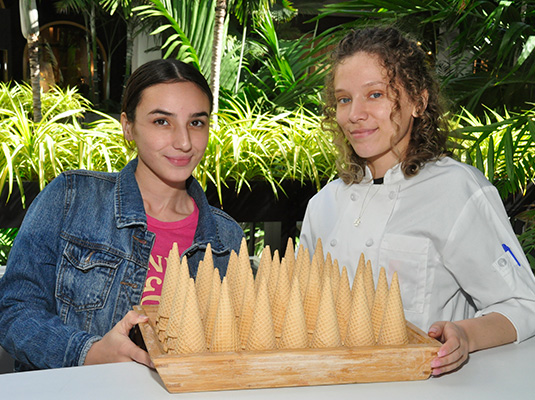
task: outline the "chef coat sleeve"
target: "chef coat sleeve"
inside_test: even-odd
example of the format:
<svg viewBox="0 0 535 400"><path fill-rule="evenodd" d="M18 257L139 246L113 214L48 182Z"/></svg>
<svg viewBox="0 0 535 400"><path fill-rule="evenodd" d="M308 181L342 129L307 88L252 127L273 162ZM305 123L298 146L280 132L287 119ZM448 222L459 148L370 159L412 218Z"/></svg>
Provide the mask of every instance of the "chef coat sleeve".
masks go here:
<svg viewBox="0 0 535 400"><path fill-rule="evenodd" d="M449 235L443 252L444 264L458 282L463 291L471 297L477 309L476 317L494 312L500 313L509 319L517 330L517 343L535 335L535 279L527 259L514 233L496 188L492 186L486 186L475 192L469 199L460 213Z"/></svg>

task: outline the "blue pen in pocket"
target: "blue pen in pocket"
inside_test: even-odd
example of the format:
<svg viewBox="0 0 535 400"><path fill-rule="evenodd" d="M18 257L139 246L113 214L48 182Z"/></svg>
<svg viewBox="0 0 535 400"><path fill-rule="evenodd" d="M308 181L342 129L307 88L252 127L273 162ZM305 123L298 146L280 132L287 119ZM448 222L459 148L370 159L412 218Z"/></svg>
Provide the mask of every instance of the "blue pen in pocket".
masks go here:
<svg viewBox="0 0 535 400"><path fill-rule="evenodd" d="M521 266L520 262L518 260L512 251L506 244L502 244L502 246L505 252L509 252L518 265L519 266Z"/></svg>

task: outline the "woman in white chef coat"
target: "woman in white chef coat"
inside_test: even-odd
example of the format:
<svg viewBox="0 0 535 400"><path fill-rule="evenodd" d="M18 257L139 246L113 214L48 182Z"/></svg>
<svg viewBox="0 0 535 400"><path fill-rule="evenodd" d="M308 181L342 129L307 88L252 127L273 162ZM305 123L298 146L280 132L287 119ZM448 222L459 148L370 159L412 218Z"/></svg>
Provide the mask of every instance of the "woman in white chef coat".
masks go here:
<svg viewBox="0 0 535 400"><path fill-rule="evenodd" d="M497 190L478 170L447 157L445 148L447 132L442 120L437 83L427 66L424 53L415 42L410 41L393 28L370 28L349 32L334 51L332 68L327 84L325 129L332 132L338 151L339 179L327 185L309 201L299 242L313 253L318 238L322 238L323 250L347 268L352 280L361 252L371 263L377 278L380 266L386 269L389 280L395 270L399 276L406 318L444 343L431 365L434 376L454 370L466 361L470 352L515 341L521 341L535 334L535 280L527 260L513 232Z"/></svg>

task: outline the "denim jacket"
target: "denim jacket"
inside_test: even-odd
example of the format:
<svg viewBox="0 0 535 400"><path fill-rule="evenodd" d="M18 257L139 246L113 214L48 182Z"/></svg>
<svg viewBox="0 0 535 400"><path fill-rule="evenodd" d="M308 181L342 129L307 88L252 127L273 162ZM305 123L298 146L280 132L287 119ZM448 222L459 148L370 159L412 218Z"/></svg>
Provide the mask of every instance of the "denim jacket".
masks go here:
<svg viewBox="0 0 535 400"><path fill-rule="evenodd" d="M89 348L123 318L133 305L139 304L148 270L149 258L155 235L147 229L146 215L142 199L134 174L137 164L135 159L119 173L104 173L81 170L65 172L50 182L32 203L11 251L4 277L0 281L0 345L15 358L17 370L74 366L83 364ZM210 206L202 189L195 179L189 178L186 189L199 208L199 220L192 246L182 254L187 256L191 276L195 278L199 261L203 259L207 244L211 243L215 265L224 276L231 250L239 251L243 231L235 221L222 211Z"/></svg>

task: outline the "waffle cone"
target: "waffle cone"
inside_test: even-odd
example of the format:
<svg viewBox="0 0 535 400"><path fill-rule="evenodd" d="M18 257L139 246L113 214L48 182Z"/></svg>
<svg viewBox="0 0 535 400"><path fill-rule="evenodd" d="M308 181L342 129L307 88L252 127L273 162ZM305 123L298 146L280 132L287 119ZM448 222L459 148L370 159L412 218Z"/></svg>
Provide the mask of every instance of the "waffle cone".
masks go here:
<svg viewBox="0 0 535 400"><path fill-rule="evenodd" d="M378 339L378 344L383 345L396 345L407 344L409 343L405 317L402 303L397 272L394 272L391 283L384 312L383 319Z"/></svg>
<svg viewBox="0 0 535 400"><path fill-rule="evenodd" d="M164 317L160 317L157 321L157 325L156 323L157 328L159 341L163 344L167 338L166 332L169 318Z"/></svg>
<svg viewBox="0 0 535 400"><path fill-rule="evenodd" d="M232 307L228 284L225 277L221 285L221 291L219 301L218 309L215 321L212 337L210 344L210 351L215 352L220 352L235 351L239 350L239 340L234 311Z"/></svg>
<svg viewBox="0 0 535 400"><path fill-rule="evenodd" d="M364 272L364 287L369 307L371 312L375 295L374 281L372 268L370 259L368 260L365 267Z"/></svg>
<svg viewBox="0 0 535 400"><path fill-rule="evenodd" d="M317 238L316 245L312 259L312 263L316 263L317 265L320 281L322 280L324 263L325 259L324 258L323 246L322 243L321 238Z"/></svg>
<svg viewBox="0 0 535 400"><path fill-rule="evenodd" d="M337 290L334 289L335 284L333 280L333 272L332 257L330 253L327 253L325 257L322 276L322 282L327 277L332 280L331 281L331 286L333 293L333 295L336 302L336 298ZM337 286L338 282L336 282Z"/></svg>
<svg viewBox="0 0 535 400"><path fill-rule="evenodd" d="M306 348L308 344L308 336L304 310L301 297L299 280L297 274L294 274L288 303L282 327L281 338L279 342L279 348L288 349L293 349Z"/></svg>
<svg viewBox="0 0 535 400"><path fill-rule="evenodd" d="M283 257L279 270L277 285L272 303L272 309L275 337L280 338L282 331L282 327L286 310L290 297L291 285L288 273L286 259Z"/></svg>
<svg viewBox="0 0 535 400"><path fill-rule="evenodd" d="M239 320L239 337L241 348L244 349L246 348L247 341L252 323L255 304L256 298L256 293L254 281L251 274L251 277L246 284L240 317Z"/></svg>
<svg viewBox="0 0 535 400"><path fill-rule="evenodd" d="M210 242L206 248L204 259L199 263L198 269L195 280L197 295L202 318L206 314L206 310L208 305L208 299L211 291L213 270L214 268L212 251Z"/></svg>
<svg viewBox="0 0 535 400"><path fill-rule="evenodd" d="M238 256L238 266L237 271L236 278L229 287L230 290L233 297L233 301L235 313L236 317L239 317L241 310L246 281L246 275L251 274L251 268L250 259L248 251L247 243L244 237L242 239Z"/></svg>
<svg viewBox="0 0 535 400"><path fill-rule="evenodd" d="M180 326L184 308L185 308L185 303L188 287L188 282L190 278L188 265L186 256L184 256L182 262L179 267L179 269L172 307L169 318L166 333L167 337L178 337L178 333Z"/></svg>
<svg viewBox="0 0 535 400"><path fill-rule="evenodd" d="M175 348L179 354L195 353L199 353L206 350L206 345L204 332L204 328L202 323L200 311L197 298L194 279L189 277L187 293L185 301L185 306L182 315L182 319L179 330L177 344Z"/></svg>
<svg viewBox="0 0 535 400"><path fill-rule="evenodd" d="M158 319L162 317L169 318L174 298L175 291L177 283L180 264L180 259L177 242L174 242L167 259L167 263L161 295L157 313Z"/></svg>
<svg viewBox="0 0 535 400"><path fill-rule="evenodd" d="M225 275L229 289L229 293L231 293L231 300L234 311L238 306L237 296L233 296L235 282L238 278L238 270L239 266L238 255L233 249L230 254L229 259L227 266L227 270Z"/></svg>
<svg viewBox="0 0 535 400"><path fill-rule="evenodd" d="M281 263L279 254L278 250L275 250L273 256L272 263L268 280L268 291L270 302L272 303L274 298L277 285L278 278L279 276Z"/></svg>
<svg viewBox="0 0 535 400"><path fill-rule="evenodd" d="M351 292L349 284L349 280L347 270L345 265L342 270L342 274L339 281L338 294L336 300L336 305L337 319L341 337L342 341L345 340L351 307L352 301Z"/></svg>
<svg viewBox="0 0 535 400"><path fill-rule="evenodd" d="M293 241L291 237L289 237L287 243L286 249L283 258L286 259L286 266L288 270L288 276L291 283L295 267L295 249Z"/></svg>
<svg viewBox="0 0 535 400"><path fill-rule="evenodd" d="M385 269L381 267L378 278L377 287L375 293L372 311L371 315L374 332L377 341L378 339L380 330L383 317L384 309L385 308L388 294L388 286Z"/></svg>
<svg viewBox="0 0 535 400"><path fill-rule="evenodd" d="M270 305L268 287L265 281L260 286L256 298L252 322L246 346L246 350L267 350L276 348L274 330L271 309Z"/></svg>
<svg viewBox="0 0 535 400"><path fill-rule="evenodd" d="M255 291L259 291L258 290L259 285L263 279L268 279L270 273L272 261L271 250L269 245L266 245L261 254L260 261L256 275L255 282Z"/></svg>
<svg viewBox="0 0 535 400"><path fill-rule="evenodd" d="M353 297L357 287L357 281L360 279L364 279L364 271L366 267L365 259L363 253L361 253L358 264L353 281L351 288Z"/></svg>
<svg viewBox="0 0 535 400"><path fill-rule="evenodd" d="M310 272L311 267L309 251L300 244L298 251L296 262L297 267L299 271L299 276L300 290L303 301L305 299L306 293Z"/></svg>
<svg viewBox="0 0 535 400"><path fill-rule="evenodd" d="M335 258L332 262L331 280L332 282L333 294L336 302L337 297L339 293L339 289L341 277L341 273L338 262ZM346 270L346 275L347 273L347 268Z"/></svg>
<svg viewBox="0 0 535 400"><path fill-rule="evenodd" d="M321 293L321 286L319 274L318 261L316 258L316 262L312 261L310 268L310 272L304 300L304 308L308 332L311 333L314 331L316 325L316 321L318 313Z"/></svg>
<svg viewBox="0 0 535 400"><path fill-rule="evenodd" d="M323 285L316 323L310 347L317 348L337 347L341 346L341 340L338 325L335 305L332 294L330 279L326 279Z"/></svg>
<svg viewBox="0 0 535 400"><path fill-rule="evenodd" d="M221 284L219 270L214 267L212 274L212 284L207 307L206 314L204 321L204 327L206 344L207 348L210 348L210 345L218 309L220 293L221 289Z"/></svg>
<svg viewBox="0 0 535 400"><path fill-rule="evenodd" d="M346 336L345 337L344 345L349 347L358 346L364 346L375 345L376 341L373 329L369 307L367 301L366 292L364 286L364 279L357 279L357 286L354 290Z"/></svg>

